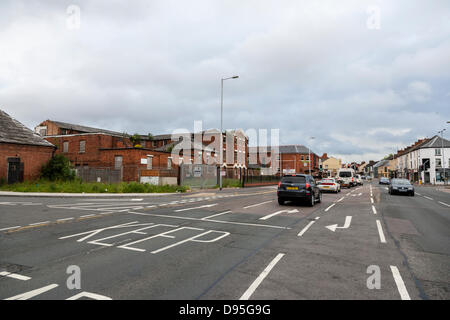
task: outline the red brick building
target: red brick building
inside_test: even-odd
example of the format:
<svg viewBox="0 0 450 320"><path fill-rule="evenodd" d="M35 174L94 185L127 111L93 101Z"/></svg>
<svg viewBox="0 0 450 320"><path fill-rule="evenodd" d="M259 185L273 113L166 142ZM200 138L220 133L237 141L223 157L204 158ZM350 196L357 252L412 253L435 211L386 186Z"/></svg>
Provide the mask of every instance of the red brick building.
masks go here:
<svg viewBox="0 0 450 320"><path fill-rule="evenodd" d="M42 166L48 162L52 157L56 147L50 143L1 110L0 111L0 179L9 183L20 182L26 180L33 180L39 178Z"/></svg>
<svg viewBox="0 0 450 320"><path fill-rule="evenodd" d="M72 163L77 171L86 170L90 168L121 171L119 181L141 181L142 175L159 175L161 170L172 171L172 178L177 172L177 164L173 160L169 152L155 151L145 140L141 139L140 147L133 146L129 135L117 132L96 128L77 125L61 122L47 120L36 126L35 131L43 135L45 139L53 144L57 147L56 153L65 155Z"/></svg>

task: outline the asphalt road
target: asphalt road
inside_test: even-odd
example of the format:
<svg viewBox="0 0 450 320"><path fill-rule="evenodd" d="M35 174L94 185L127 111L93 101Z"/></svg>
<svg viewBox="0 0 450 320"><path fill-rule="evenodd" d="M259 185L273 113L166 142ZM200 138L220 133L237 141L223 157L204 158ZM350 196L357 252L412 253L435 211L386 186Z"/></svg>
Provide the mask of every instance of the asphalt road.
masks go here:
<svg viewBox="0 0 450 320"><path fill-rule="evenodd" d="M361 187L346 189L338 194L323 194L323 202L313 207L292 203L280 207L276 200L276 188L268 187L213 191L136 198L87 198L0 197L0 299L214 299L449 299L450 266L450 194L428 187L417 187L415 197L389 196L384 186L368 183ZM79 267L81 288L69 288L74 282L71 266Z"/></svg>

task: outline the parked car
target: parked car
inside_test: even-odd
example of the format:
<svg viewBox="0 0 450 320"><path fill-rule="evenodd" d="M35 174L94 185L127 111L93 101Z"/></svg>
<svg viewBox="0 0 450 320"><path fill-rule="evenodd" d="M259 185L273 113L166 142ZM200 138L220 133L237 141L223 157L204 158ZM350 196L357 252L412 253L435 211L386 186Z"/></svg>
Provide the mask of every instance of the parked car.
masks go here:
<svg viewBox="0 0 450 320"><path fill-rule="evenodd" d="M349 188L355 186L355 173L354 169L348 168L342 168L344 169L339 169L338 176L341 180L342 181L341 186L343 187L347 187Z"/></svg>
<svg viewBox="0 0 450 320"><path fill-rule="evenodd" d="M303 174L295 174L283 176L281 180L278 185L277 194L279 204L282 205L287 201L292 201L299 200L306 201L310 206L314 206L315 202L320 203L322 199L322 194L313 177L309 175Z"/></svg>
<svg viewBox="0 0 450 320"><path fill-rule="evenodd" d="M389 179L385 177L381 177L379 181L379 184L383 184L388 185L390 184L390 180Z"/></svg>
<svg viewBox="0 0 450 320"><path fill-rule="evenodd" d="M341 188L339 183L333 178L325 178L320 181L318 185L319 188L322 192L327 191L333 192L337 193L341 191Z"/></svg>
<svg viewBox="0 0 450 320"><path fill-rule="evenodd" d="M405 194L409 195L414 196L414 188L410 181L406 179L392 179L388 190L389 194L397 194L395 193L401 194Z"/></svg>
<svg viewBox="0 0 450 320"><path fill-rule="evenodd" d="M357 186L358 185L363 185L363 183L362 178L360 174L356 174L355 178Z"/></svg>

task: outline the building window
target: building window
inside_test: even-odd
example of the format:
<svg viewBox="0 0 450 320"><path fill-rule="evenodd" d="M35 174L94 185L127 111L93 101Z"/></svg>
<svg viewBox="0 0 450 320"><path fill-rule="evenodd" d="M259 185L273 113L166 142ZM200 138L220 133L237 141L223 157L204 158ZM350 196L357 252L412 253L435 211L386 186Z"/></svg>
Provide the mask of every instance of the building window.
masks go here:
<svg viewBox="0 0 450 320"><path fill-rule="evenodd" d="M123 158L122 156L115 156L115 166L114 164L115 169L120 169L122 168Z"/></svg>
<svg viewBox="0 0 450 320"><path fill-rule="evenodd" d="M441 149L435 149L435 156L441 156Z"/></svg>
<svg viewBox="0 0 450 320"><path fill-rule="evenodd" d="M170 169L172 168L172 159L170 156L168 159L168 166L167 164L169 170Z"/></svg>
<svg viewBox="0 0 450 320"><path fill-rule="evenodd" d="M147 158L147 169L151 170L153 167L153 157L152 155L148 155Z"/></svg>
<svg viewBox="0 0 450 320"><path fill-rule="evenodd" d="M80 141L80 147L79 151L80 153L84 153L85 151L86 141Z"/></svg>
<svg viewBox="0 0 450 320"><path fill-rule="evenodd" d="M436 163L436 168L441 168L442 167L441 158L437 158L435 159Z"/></svg>
<svg viewBox="0 0 450 320"><path fill-rule="evenodd" d="M68 152L69 143L70 142L66 141L64 142L63 143L63 152L66 153Z"/></svg>

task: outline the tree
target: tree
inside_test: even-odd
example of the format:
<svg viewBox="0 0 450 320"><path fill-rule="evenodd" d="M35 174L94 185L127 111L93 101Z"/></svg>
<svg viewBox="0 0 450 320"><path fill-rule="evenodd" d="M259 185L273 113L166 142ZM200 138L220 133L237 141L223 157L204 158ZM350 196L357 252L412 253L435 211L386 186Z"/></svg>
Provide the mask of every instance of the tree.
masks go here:
<svg viewBox="0 0 450 320"><path fill-rule="evenodd" d="M154 136L150 133L148 133L148 138L151 142L154 138Z"/></svg>
<svg viewBox="0 0 450 320"><path fill-rule="evenodd" d="M57 154L50 160L41 168L41 177L52 181L59 180L64 181L71 180L75 180L75 173L69 160L65 156L61 154Z"/></svg>
<svg viewBox="0 0 450 320"><path fill-rule="evenodd" d="M132 142L133 146L140 145L141 141L141 136L137 133L133 134L135 135L130 136L130 141Z"/></svg>

